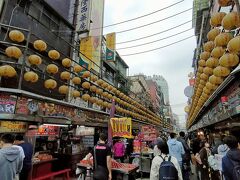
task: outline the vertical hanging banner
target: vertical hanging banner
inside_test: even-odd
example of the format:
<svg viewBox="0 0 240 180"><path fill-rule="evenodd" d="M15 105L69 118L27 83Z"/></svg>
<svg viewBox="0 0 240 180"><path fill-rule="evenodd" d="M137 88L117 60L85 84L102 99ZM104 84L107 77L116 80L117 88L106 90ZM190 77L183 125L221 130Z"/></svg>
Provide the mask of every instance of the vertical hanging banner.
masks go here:
<svg viewBox="0 0 240 180"><path fill-rule="evenodd" d="M106 35L106 60L109 61L115 61L115 57L116 41L116 33L110 33Z"/></svg>
<svg viewBox="0 0 240 180"><path fill-rule="evenodd" d="M132 138L132 122L131 118L127 118L126 117L122 118L111 118L110 121L112 129L112 137L119 137Z"/></svg>
<svg viewBox="0 0 240 180"><path fill-rule="evenodd" d="M80 0L79 4L80 6L79 14L80 13L79 19L80 23L79 24L79 29L80 33L87 32L90 30L90 19L91 5L91 1L89 0Z"/></svg>
<svg viewBox="0 0 240 180"><path fill-rule="evenodd" d="M87 69L90 70L90 64L93 57L93 52L92 54L93 49L92 42L92 37L85 37L87 38L82 38L80 42L80 53L79 57L80 57L79 63L81 66L87 68L85 69L84 69L80 72L83 73Z"/></svg>

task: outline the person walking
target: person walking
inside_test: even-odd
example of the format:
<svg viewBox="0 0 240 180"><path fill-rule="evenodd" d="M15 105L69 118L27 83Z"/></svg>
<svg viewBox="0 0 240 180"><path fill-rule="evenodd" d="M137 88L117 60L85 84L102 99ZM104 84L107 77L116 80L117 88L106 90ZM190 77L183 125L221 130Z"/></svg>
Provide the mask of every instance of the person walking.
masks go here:
<svg viewBox="0 0 240 180"><path fill-rule="evenodd" d="M17 179L17 175L21 172L23 164L23 160L21 156L19 148L13 146L14 139L13 135L9 134L4 134L3 136L2 134L0 145L1 143L0 156L0 179L3 180L15 180L16 177Z"/></svg>
<svg viewBox="0 0 240 180"><path fill-rule="evenodd" d="M210 180L209 175L208 157L210 156L211 152L209 148L210 147L209 143L205 141L206 142L202 142L201 148L202 147L199 153L200 154L200 158L202 163L199 165L200 169L201 178L199 179L204 180Z"/></svg>
<svg viewBox="0 0 240 180"><path fill-rule="evenodd" d="M114 144L113 149L114 155L114 159L120 159L120 160L123 164L124 160L125 152L125 146L123 142L122 143L121 139L118 139L116 143Z"/></svg>
<svg viewBox="0 0 240 180"><path fill-rule="evenodd" d="M154 180L171 179L175 179L182 180L182 174L180 166L177 159L174 157L169 155L169 148L166 142L167 141L162 140L160 141L159 141L157 146L159 150L160 153L161 151L160 155L155 156L152 162L152 164L150 174L150 180ZM170 161L170 165L169 163Z"/></svg>
<svg viewBox="0 0 240 180"><path fill-rule="evenodd" d="M24 152L25 157L23 161L23 167L21 172L19 176L19 179L22 180L28 180L30 178L29 175L31 171L32 165L33 148L32 144L28 143L24 141L23 135L19 134L17 135L16 135L14 144L15 144L22 148Z"/></svg>
<svg viewBox="0 0 240 180"><path fill-rule="evenodd" d="M239 180L240 178L240 151L238 148L238 142L235 136L228 136L224 138L224 142L229 148L230 149L224 157L223 156L222 163L222 168L223 174L225 178L225 180Z"/></svg>
<svg viewBox="0 0 240 180"><path fill-rule="evenodd" d="M179 164L182 170L182 157L185 153L183 146L181 142L177 141L176 136L176 134L174 133L170 133L170 138L167 142L169 148L169 152L170 156L174 156L178 161Z"/></svg>

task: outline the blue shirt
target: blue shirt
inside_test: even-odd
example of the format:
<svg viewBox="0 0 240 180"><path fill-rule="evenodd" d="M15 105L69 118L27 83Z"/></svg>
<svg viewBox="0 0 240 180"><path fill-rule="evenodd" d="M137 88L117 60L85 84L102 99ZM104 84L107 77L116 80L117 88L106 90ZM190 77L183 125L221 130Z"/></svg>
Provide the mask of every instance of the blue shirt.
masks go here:
<svg viewBox="0 0 240 180"><path fill-rule="evenodd" d="M27 169L31 169L32 164L33 148L32 144L24 142L24 143L18 145L22 147L24 152L25 156L23 163L23 168Z"/></svg>

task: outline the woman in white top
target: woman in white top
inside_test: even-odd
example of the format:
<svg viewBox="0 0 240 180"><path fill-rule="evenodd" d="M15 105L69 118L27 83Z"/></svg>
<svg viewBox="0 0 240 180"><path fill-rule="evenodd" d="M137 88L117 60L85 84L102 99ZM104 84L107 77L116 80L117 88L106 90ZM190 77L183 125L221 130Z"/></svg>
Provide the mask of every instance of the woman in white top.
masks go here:
<svg viewBox="0 0 240 180"><path fill-rule="evenodd" d="M166 159L167 160L169 156L169 151L167 143L164 141L160 141L157 146L161 153L161 155L163 158L163 159L159 156L160 155L155 156L152 162L151 170L150 175L150 180L159 180L159 172L160 166L164 159ZM175 167L178 172L178 180L182 180L182 176L181 169L177 160L175 157L171 156L171 161L174 165Z"/></svg>

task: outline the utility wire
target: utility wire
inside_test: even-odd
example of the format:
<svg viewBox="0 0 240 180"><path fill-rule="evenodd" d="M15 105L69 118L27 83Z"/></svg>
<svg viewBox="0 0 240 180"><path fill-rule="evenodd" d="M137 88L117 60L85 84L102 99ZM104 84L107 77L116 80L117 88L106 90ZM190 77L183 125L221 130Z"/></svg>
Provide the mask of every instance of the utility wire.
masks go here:
<svg viewBox="0 0 240 180"><path fill-rule="evenodd" d="M162 38L152 41L145 43L140 44L132 46L129 46L121 48L117 48L116 50L119 50L132 48L142 46L149 44L150 44L160 41L173 37L188 31L192 30L194 28L190 28L186 30L185 30L169 36L167 36L163 38Z"/></svg>
<svg viewBox="0 0 240 180"><path fill-rule="evenodd" d="M191 8L187 9L178 13L172 15L167 17L153 22L146 24L136 27L120 31L114 32L118 34L130 31L141 28L154 24L156 24L157 23L165 20L176 16L180 14L182 14L188 11L193 9L194 8Z"/></svg>
<svg viewBox="0 0 240 180"><path fill-rule="evenodd" d="M170 5L160 9L144 15L140 16L130 19L116 23L103 26L104 27L100 27L89 29L92 30L93 30L105 28L121 24L132 21L146 17L161 11L172 7L184 1L185 0L180 0L182 1L179 1Z"/></svg>
<svg viewBox="0 0 240 180"><path fill-rule="evenodd" d="M195 36L193 35L191 36L189 36L185 38L178 41L176 41L172 43L168 44L167 45L152 49L145 51L143 51L135 53L120 55L123 56L129 56L141 54L153 51L157 50L170 46L178 43L191 38Z"/></svg>

